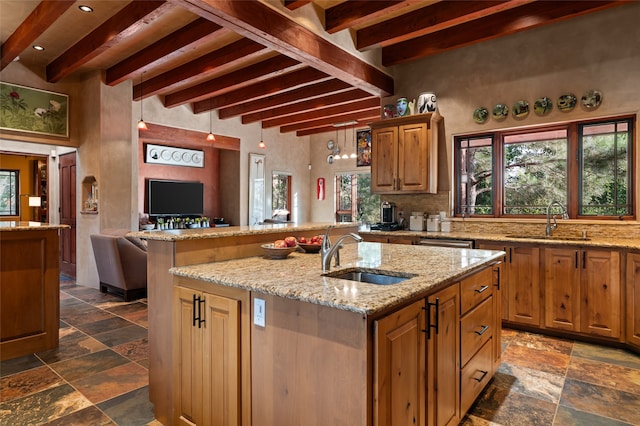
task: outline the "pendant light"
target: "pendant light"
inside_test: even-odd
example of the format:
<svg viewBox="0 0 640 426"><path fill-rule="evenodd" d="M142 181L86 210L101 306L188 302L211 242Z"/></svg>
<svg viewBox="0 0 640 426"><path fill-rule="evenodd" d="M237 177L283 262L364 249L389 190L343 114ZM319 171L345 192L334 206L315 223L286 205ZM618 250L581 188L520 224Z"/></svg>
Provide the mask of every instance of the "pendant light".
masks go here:
<svg viewBox="0 0 640 426"><path fill-rule="evenodd" d="M206 136L206 140L211 142L215 141L215 137L212 132L212 110L210 107L209 119L210 117L210 131L207 137Z"/></svg>
<svg viewBox="0 0 640 426"><path fill-rule="evenodd" d="M336 128L336 146L333 152L333 159L334 161L342 159L341 158L340 154L339 139L339 135L338 128Z"/></svg>
<svg viewBox="0 0 640 426"><path fill-rule="evenodd" d="M352 129L353 150L349 157L353 159L357 158L357 142L355 136L355 124L352 128Z"/></svg>
<svg viewBox="0 0 640 426"><path fill-rule="evenodd" d="M341 159L348 159L349 157L346 153L346 125L345 127L344 134L344 138L343 147L344 151L341 157Z"/></svg>
<svg viewBox="0 0 640 426"><path fill-rule="evenodd" d="M141 83L140 84L141 88L140 89L141 93L140 102L140 118L137 124L137 128L140 130L147 130L148 128L146 124L143 119L143 104L142 106L143 100L143 95L142 91L143 89L142 85L143 81L143 77L144 71L141 75L140 79Z"/></svg>
<svg viewBox="0 0 640 426"><path fill-rule="evenodd" d="M263 132L262 123L260 123L260 131L261 129L260 136L260 141L258 145L258 149L259 148L263 149L266 148L266 145L263 140Z"/></svg>

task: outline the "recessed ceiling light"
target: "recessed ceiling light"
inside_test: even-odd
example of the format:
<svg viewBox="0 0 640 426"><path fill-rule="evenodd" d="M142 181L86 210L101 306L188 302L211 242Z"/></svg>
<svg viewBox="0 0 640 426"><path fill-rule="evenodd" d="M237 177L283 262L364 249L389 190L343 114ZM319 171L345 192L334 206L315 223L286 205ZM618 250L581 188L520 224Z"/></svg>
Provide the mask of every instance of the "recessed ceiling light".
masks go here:
<svg viewBox="0 0 640 426"><path fill-rule="evenodd" d="M33 45L32 48L38 51L43 51L46 49L42 46L38 45Z"/></svg>
<svg viewBox="0 0 640 426"><path fill-rule="evenodd" d="M93 12L93 8L89 7L91 6L83 5L78 6L78 8L84 12L89 13Z"/></svg>

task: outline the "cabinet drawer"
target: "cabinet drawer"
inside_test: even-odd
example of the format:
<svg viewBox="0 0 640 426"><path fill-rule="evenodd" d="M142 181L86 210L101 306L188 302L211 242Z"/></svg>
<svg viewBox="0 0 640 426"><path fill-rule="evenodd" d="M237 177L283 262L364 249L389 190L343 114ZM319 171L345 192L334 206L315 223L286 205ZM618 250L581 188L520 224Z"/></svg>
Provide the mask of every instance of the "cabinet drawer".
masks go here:
<svg viewBox="0 0 640 426"><path fill-rule="evenodd" d="M493 334L493 298L491 296L461 319L461 365L464 366L485 342L491 338Z"/></svg>
<svg viewBox="0 0 640 426"><path fill-rule="evenodd" d="M461 371L461 413L467 412L480 393L487 384L492 376L492 341L487 341L478 353L477 353Z"/></svg>
<svg viewBox="0 0 640 426"><path fill-rule="evenodd" d="M486 268L486 269L467 278L461 281L461 314L463 314L493 294L492 277L492 268Z"/></svg>

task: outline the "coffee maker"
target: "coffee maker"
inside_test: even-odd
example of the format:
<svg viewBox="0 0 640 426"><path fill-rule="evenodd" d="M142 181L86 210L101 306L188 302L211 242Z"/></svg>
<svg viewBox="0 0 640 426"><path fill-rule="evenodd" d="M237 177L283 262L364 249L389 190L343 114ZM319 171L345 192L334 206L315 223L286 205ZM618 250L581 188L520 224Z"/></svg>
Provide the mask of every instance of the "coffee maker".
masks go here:
<svg viewBox="0 0 640 426"><path fill-rule="evenodd" d="M386 201L381 204L381 223L385 224L396 223L396 208L395 204Z"/></svg>

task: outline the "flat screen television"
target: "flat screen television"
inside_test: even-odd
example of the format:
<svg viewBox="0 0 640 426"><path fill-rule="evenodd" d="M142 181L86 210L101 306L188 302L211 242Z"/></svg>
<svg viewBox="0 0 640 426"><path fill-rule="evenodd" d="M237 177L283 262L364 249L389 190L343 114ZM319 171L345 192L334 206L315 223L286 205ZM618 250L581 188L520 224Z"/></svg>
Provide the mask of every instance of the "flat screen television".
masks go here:
<svg viewBox="0 0 640 426"><path fill-rule="evenodd" d="M200 216L203 214L204 184L200 182L162 180L148 179L148 212L150 216Z"/></svg>

